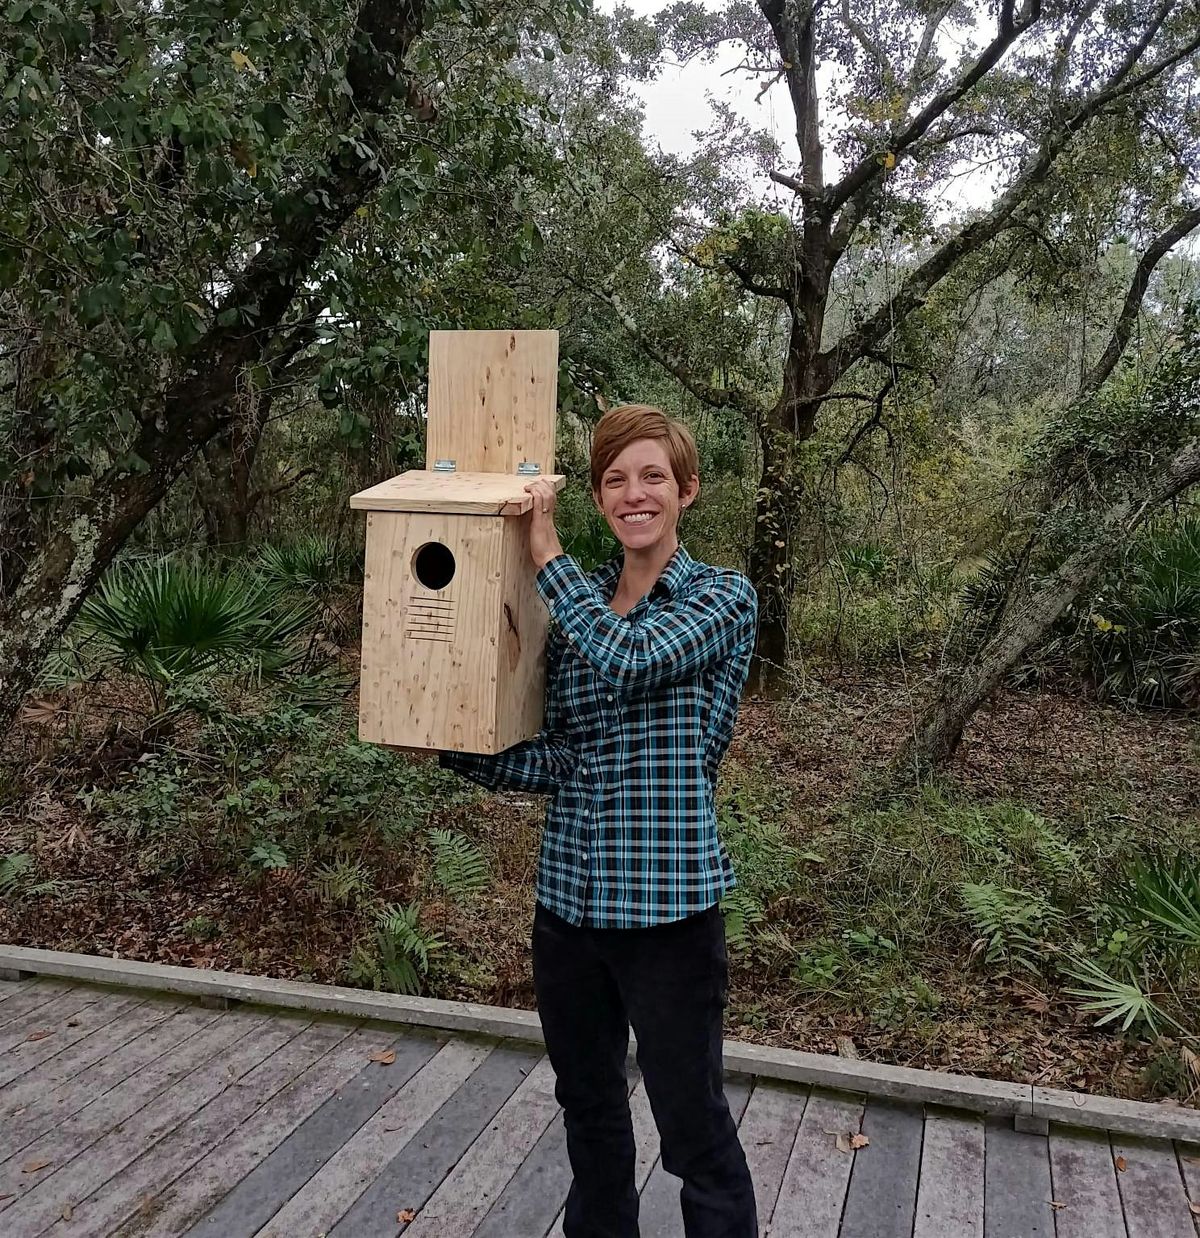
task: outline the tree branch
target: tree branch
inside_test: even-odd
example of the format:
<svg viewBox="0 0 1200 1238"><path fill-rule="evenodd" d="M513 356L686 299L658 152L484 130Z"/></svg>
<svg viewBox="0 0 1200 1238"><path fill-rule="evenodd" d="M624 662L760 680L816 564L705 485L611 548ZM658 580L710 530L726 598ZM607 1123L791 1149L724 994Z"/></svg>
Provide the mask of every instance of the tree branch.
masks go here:
<svg viewBox="0 0 1200 1238"><path fill-rule="evenodd" d="M679 356L646 336L617 293L611 289L585 289L606 304L615 312L622 326L644 352L662 368L672 375L692 394L703 403L714 408L731 407L740 411L756 424L764 409L751 394L737 389L717 387L697 379Z"/></svg>
<svg viewBox="0 0 1200 1238"><path fill-rule="evenodd" d="M923 262L908 278L895 297L881 305L874 315L821 355L832 362L830 373L835 380L853 363L886 338L894 326L920 306L929 290L964 256L975 251L1012 223L1033 189L1047 178L1055 161L1076 133L1108 106L1146 85L1200 48L1200 31L1186 42L1135 77L1128 77L1128 56L1106 85L1079 106L1053 136L1048 136L1037 153L987 214L971 222ZM1152 35L1145 34L1138 44L1142 49Z"/></svg>
<svg viewBox="0 0 1200 1238"><path fill-rule="evenodd" d="M889 149L898 157L924 135L932 124L981 80L998 62L1017 39L1039 20L1041 13L1041 0L1025 0L1020 15L1014 15L1015 0L1002 0L998 34L959 79L937 94L890 144ZM826 194L830 212L835 211L862 191L865 186L879 176L883 170L875 152L869 152Z"/></svg>
<svg viewBox="0 0 1200 1238"><path fill-rule="evenodd" d="M801 181L811 194L819 194L824 188L823 155L819 126L819 94L816 82L816 59L815 18L819 0L759 0L759 7L770 26L782 59L796 123L796 136L801 159ZM798 20L792 23L793 12Z"/></svg>
<svg viewBox="0 0 1200 1238"><path fill-rule="evenodd" d="M881 46L873 39L865 27L854 17L851 7L851 0L841 0L841 12L842 22L859 43L868 56L874 59L887 80L896 81L896 75L892 65Z"/></svg>
<svg viewBox="0 0 1200 1238"><path fill-rule="evenodd" d="M953 6L953 0L944 0L940 7L928 16L903 95L904 110L906 111L921 89L933 44L937 31Z"/></svg>
<svg viewBox="0 0 1200 1238"><path fill-rule="evenodd" d="M1084 396L1092 394L1103 384L1117 364L1127 345L1152 274L1159 261L1181 240L1200 226L1200 206L1195 206L1186 212L1150 244L1139 262L1108 343L1103 353L1081 383L1080 394Z"/></svg>
<svg viewBox="0 0 1200 1238"><path fill-rule="evenodd" d="M1051 75L1050 96L1052 103L1056 103L1061 96L1062 86L1069 63L1071 51L1083 27L1090 18L1099 4L1100 0L1087 0L1078 13L1065 34L1059 45Z"/></svg>

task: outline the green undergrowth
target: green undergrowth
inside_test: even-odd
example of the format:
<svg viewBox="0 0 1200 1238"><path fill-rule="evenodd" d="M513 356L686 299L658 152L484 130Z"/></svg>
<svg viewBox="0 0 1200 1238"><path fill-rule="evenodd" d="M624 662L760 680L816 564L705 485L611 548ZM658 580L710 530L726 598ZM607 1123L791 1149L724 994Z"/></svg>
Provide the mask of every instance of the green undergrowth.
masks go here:
<svg viewBox="0 0 1200 1238"><path fill-rule="evenodd" d="M718 809L721 829L740 882L724 902L728 942L740 972L831 1009L858 1014L877 1028L903 1028L930 1037L947 1005L960 1002L963 977L995 978L1057 1003L1072 1003L1096 1021L1132 1035L1191 1035L1197 1031L1191 998L1200 975L1200 828L1175 821L1092 815L1073 821L1052 821L1014 801L962 802L938 791L881 807L834 806L822 821L791 809L765 769L730 767ZM742 1015L752 1024L762 1015L753 1004Z"/></svg>

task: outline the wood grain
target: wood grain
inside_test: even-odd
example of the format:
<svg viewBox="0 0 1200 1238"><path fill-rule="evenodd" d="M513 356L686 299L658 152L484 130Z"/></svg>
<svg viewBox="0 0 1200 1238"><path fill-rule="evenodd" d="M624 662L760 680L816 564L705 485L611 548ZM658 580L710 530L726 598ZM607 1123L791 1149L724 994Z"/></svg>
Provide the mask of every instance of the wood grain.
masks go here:
<svg viewBox="0 0 1200 1238"><path fill-rule="evenodd" d="M530 511L533 497L524 488L534 478L515 474L480 472L461 472L445 473L426 470L411 470L351 495L350 506L356 510L396 512L424 512L515 517ZM540 478L561 490L567 481L564 475L549 474Z"/></svg>
<svg viewBox="0 0 1200 1238"><path fill-rule="evenodd" d="M460 471L515 473L521 461L538 462L544 475L553 473L558 366L558 332L501 330L497 331L430 331L427 467L432 469L436 459L454 459Z"/></svg>

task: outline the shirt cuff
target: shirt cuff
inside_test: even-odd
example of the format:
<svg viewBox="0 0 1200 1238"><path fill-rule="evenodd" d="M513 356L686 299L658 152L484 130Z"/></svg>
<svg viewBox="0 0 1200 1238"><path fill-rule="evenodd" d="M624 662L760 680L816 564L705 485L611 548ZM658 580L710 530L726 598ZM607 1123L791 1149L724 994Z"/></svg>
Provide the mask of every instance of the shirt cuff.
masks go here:
<svg viewBox="0 0 1200 1238"><path fill-rule="evenodd" d="M550 560L538 571L535 582L538 593L552 614L557 603L593 593L595 587L575 559L564 553Z"/></svg>

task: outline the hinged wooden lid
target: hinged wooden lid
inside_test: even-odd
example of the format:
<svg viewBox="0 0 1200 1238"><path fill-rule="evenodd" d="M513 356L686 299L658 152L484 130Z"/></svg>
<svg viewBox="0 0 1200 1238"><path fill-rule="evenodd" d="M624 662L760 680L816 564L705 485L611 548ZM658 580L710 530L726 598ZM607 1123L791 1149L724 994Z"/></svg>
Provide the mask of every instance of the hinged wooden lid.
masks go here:
<svg viewBox="0 0 1200 1238"><path fill-rule="evenodd" d="M455 514L521 515L532 506L532 497L524 488L533 478L529 476L486 472L437 472L430 470L411 470L353 495L350 500L351 508L360 510L400 512L429 512ZM545 478L560 491L566 482L564 475L551 475Z"/></svg>
<svg viewBox="0 0 1200 1238"><path fill-rule="evenodd" d="M432 469L437 459L456 460L458 470L514 474L522 462L536 463L543 474L553 473L558 369L558 331L550 330L432 331L429 343L429 376L426 468Z"/></svg>

